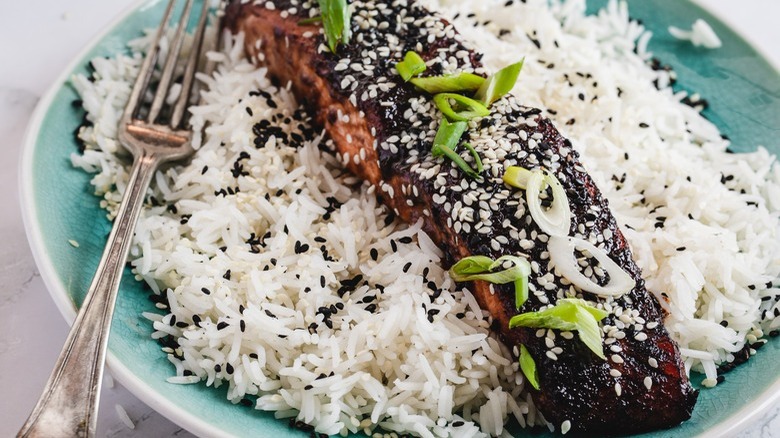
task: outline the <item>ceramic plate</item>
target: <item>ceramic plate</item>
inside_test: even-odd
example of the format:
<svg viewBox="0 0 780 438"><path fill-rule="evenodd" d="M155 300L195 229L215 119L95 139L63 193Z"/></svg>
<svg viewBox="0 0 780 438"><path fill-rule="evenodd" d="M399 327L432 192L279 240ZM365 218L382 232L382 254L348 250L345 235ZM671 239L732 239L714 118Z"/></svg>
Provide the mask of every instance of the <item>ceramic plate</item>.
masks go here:
<svg viewBox="0 0 780 438"><path fill-rule="evenodd" d="M95 271L110 225L92 193L87 174L71 167L69 156L78 150L73 133L81 122L83 112L71 104L78 97L66 80L74 73L85 73L88 61L95 56L111 56L124 51L126 42L140 35L141 29L156 26L164 5L159 1L144 1L120 16L77 57L40 102L31 122L23 151L21 176L22 198L26 229L42 277L62 313L71 322ZM678 73L681 86L699 91L711 104L706 114L733 142L735 150L746 151L756 144L772 145L774 155L780 154L776 131L780 124L780 74L752 47L726 25L693 3L675 0L629 1L631 16L640 19L654 34L650 48L663 62L672 65ZM174 370L157 343L150 338L151 326L140 314L155 309L144 288L127 271L123 279L109 342L108 364L116 378L144 402L183 427L200 436L287 436L297 433L271 414L227 402L224 389L207 388L203 385L177 385L165 383ZM780 360L780 339L774 338L750 362L725 375L725 382L710 390L703 390L691 420L673 430L676 435L691 436L706 432L726 436L743 427L780 398L780 380L777 365ZM699 16L708 21L722 40L724 46L717 50L703 50L675 40L666 33L666 26L688 27ZM592 1L588 8L593 11L607 1ZM71 239L80 242L78 249L68 243ZM667 436L671 431L664 431L650 436Z"/></svg>

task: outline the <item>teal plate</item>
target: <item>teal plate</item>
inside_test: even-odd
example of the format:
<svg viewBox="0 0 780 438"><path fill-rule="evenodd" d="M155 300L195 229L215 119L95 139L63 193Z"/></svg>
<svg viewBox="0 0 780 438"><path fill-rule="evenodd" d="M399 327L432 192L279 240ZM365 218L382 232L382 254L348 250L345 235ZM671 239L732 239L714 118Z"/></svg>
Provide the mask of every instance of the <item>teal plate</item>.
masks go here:
<svg viewBox="0 0 780 438"><path fill-rule="evenodd" d="M110 226L91 191L88 175L70 166L69 156L78 150L72 133L81 123L82 113L71 105L78 95L66 82L73 73L86 73L87 62L95 56L110 56L125 51L125 42L140 35L141 29L156 26L164 7L159 0L141 2L118 18L85 49L55 83L39 104L29 127L22 158L21 180L23 211L27 233L41 274L54 300L65 317L72 322L98 263ZM677 70L681 86L698 91L711 102L706 114L732 141L736 151L747 151L759 144L767 146L773 154L780 155L780 75L759 53L726 25L693 3L678 0L634 1L628 2L632 17L640 19L655 34L649 47L658 57ZM201 436L309 436L294 431L271 414L227 402L224 391L199 385L177 385L165 383L174 370L156 342L151 339L151 326L139 315L144 311L156 311L144 288L126 271L120 291L109 344L108 364L115 376L140 399L176 423ZM774 338L747 363L726 374L726 381L715 388L702 391L691 420L674 429L643 436L690 436L702 434L726 436L738 431L780 398L780 339ZM686 28L698 17L708 21L722 40L723 47L716 50L703 50L673 39L666 31L668 25ZM605 4L604 0L589 3L589 11ZM78 249L69 244L69 239L79 241Z"/></svg>

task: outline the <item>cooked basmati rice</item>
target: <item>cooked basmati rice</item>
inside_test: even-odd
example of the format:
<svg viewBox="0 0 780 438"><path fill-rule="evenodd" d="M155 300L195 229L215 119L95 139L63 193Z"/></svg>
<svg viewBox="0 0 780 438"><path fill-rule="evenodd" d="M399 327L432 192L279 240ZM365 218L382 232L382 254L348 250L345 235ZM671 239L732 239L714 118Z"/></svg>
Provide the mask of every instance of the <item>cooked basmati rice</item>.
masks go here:
<svg viewBox="0 0 780 438"><path fill-rule="evenodd" d="M489 322L468 290L458 290L439 265L441 254L417 224L405 225L389 219L370 188L343 172L337 160L326 152L329 142L311 129L287 89L275 89L260 69L243 58L241 37L209 57L221 63L213 77L201 77L208 90L192 112L195 129L209 125L192 162L157 173L151 193L157 201L141 214L131 254L134 271L161 299L157 304L166 314L145 313L176 371L168 382L228 385L228 398L235 403L250 398L258 409L275 411L278 418L292 417L328 434L380 430L424 436L508 435L503 425L513 416L522 426L547 425L524 388L524 380L508 349L489 334ZM528 105L542 107L577 148L598 186L605 192L651 289L671 313L666 325L681 347L687 368L705 373L707 385L716 382L718 367L780 324L775 297L780 291L770 284L780 273L777 245L780 171L765 149L751 154L726 154L727 143L713 126L668 88L670 73L647 66L649 33L628 17L625 4L613 2L596 16L584 16L584 1L553 2L530 0L505 6L497 1L429 0L430 5L452 19L466 37L477 42L491 71L525 56L526 65L515 91ZM112 219L128 178L115 137L117 123L142 57L136 55L94 60L94 83L82 76L72 78L92 125L79 131L87 149L72 158L74 165L94 174L92 185ZM256 147L253 126L263 119L281 128ZM131 43L137 53L150 41L147 37Z"/></svg>

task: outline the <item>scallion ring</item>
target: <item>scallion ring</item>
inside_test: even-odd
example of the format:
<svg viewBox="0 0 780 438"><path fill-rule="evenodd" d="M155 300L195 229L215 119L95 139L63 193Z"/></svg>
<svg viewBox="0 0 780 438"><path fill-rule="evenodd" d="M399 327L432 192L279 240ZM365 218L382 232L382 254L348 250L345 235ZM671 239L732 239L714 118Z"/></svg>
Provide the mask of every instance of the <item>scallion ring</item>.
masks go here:
<svg viewBox="0 0 780 438"><path fill-rule="evenodd" d="M426 65L423 59L414 51L408 51L405 55L404 60L396 64L396 69L401 77L407 82L427 69Z"/></svg>
<svg viewBox="0 0 780 438"><path fill-rule="evenodd" d="M568 235L571 224L571 211L566 193L558 179L550 173L539 170L534 170L528 179L526 189L526 197L529 211L532 217L541 230L549 235ZM540 195L543 189L545 183L551 187L553 198L551 207L545 211L542 206Z"/></svg>
<svg viewBox="0 0 780 438"><path fill-rule="evenodd" d="M433 101L438 108L449 120L456 121L467 121L474 118L487 116L491 113L488 108L478 101L455 93L441 93L433 96ZM459 108L457 112L449 100L454 100L456 104Z"/></svg>
<svg viewBox="0 0 780 438"><path fill-rule="evenodd" d="M586 240L574 237L551 235L547 243L547 248L551 262L556 272L580 289L601 296L620 296L632 290L636 284L635 280L616 263L602 250ZM605 285L601 286L583 274L575 255L575 250L586 251L599 262L601 267L609 276L609 282Z"/></svg>

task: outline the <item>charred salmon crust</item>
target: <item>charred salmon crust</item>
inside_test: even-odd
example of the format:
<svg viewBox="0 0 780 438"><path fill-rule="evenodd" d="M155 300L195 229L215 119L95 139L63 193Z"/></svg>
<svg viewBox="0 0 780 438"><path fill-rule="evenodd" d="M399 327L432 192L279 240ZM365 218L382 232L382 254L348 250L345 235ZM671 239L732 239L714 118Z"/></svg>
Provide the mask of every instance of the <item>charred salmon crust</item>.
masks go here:
<svg viewBox="0 0 780 438"><path fill-rule="evenodd" d="M626 241L599 190L580 163L578 154L539 109L522 106L517 98L508 95L494 104L490 116L472 121L465 137L482 156L485 168L482 180L468 179L452 162L431 156L432 142L441 116L428 97L400 78L393 68L408 50L416 50L428 63L427 76L468 70L484 76L479 54L465 43L450 23L411 1L379 2L353 1L352 39L333 54L328 51L318 25L302 25L298 22L314 13L297 2L280 0L255 5L233 0L226 13L225 24L234 33L244 32L246 54L281 83L290 83L297 97L310 111L317 125L325 129L335 145L335 153L350 171L374 185L383 202L401 218L411 224L422 219L425 230L445 253L447 265L472 254L496 258L505 254L527 254L532 262L531 297L518 312L514 307L513 286L492 286L479 281L470 286L482 308L492 316L494 329L508 346L525 345L537 364L541 390L531 390L537 408L556 426L569 419L572 430L594 434L621 435L671 427L689 418L698 394L688 382L678 348L662 325L664 315L655 297L648 292ZM578 292L588 300L605 302L603 298L577 290L550 268L545 236L527 212L521 192L504 185L501 178L506 165L548 169L563 183L572 211L571 235L592 239L637 282L635 288L621 297L608 300L610 315L604 320L607 360L600 359L577 340L556 336L554 343L560 353L550 355L545 335L528 328L508 329L509 318L520 313L534 311L563 297L565 292Z"/></svg>

